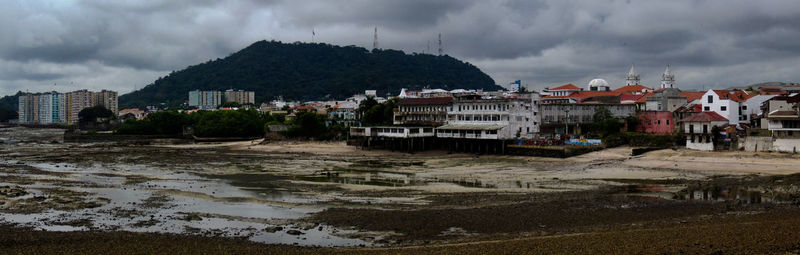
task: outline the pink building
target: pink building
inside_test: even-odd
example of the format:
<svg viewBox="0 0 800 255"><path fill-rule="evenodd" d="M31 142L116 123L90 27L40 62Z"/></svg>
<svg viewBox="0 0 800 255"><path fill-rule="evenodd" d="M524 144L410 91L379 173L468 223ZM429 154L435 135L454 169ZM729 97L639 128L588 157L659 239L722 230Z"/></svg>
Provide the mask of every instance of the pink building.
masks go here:
<svg viewBox="0 0 800 255"><path fill-rule="evenodd" d="M674 119L672 112L666 111L641 111L638 116L640 121L638 128L637 126L637 131L645 133L656 134L669 134L673 133L675 124Z"/></svg>

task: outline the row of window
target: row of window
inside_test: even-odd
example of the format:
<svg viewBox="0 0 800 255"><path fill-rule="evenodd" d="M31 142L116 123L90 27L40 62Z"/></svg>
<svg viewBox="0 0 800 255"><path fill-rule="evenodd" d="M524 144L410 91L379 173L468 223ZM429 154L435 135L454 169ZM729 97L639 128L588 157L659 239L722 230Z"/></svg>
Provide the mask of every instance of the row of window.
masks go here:
<svg viewBox="0 0 800 255"><path fill-rule="evenodd" d="M495 135L498 133L497 130L488 130L484 131L478 130L453 130L441 129L436 131L438 132L436 133L447 134L476 134L481 135L479 134Z"/></svg>

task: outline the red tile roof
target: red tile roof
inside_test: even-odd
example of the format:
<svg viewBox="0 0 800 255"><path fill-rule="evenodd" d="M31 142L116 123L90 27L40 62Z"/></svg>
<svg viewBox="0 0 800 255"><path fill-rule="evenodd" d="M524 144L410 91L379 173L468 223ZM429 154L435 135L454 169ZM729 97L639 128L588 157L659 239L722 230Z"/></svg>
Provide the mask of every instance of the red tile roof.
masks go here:
<svg viewBox="0 0 800 255"><path fill-rule="evenodd" d="M681 120L683 122L704 122L723 121L727 122L729 120L715 112L711 111L706 111L708 112L699 112Z"/></svg>
<svg viewBox="0 0 800 255"><path fill-rule="evenodd" d="M561 86L550 89L548 90L579 90L581 89L571 83L570 84L566 84Z"/></svg>
<svg viewBox="0 0 800 255"><path fill-rule="evenodd" d="M721 99L729 99L733 101L740 102L745 101L750 98L756 96L755 94L749 93L745 91L737 90L732 91L728 90L713 90L720 98Z"/></svg>
<svg viewBox="0 0 800 255"><path fill-rule="evenodd" d="M698 99L702 98L702 97L705 93L706 92L698 91L681 91L681 96L687 98L687 102L691 102Z"/></svg>
<svg viewBox="0 0 800 255"><path fill-rule="evenodd" d="M621 101L636 101L640 98L644 97L646 95L642 94L622 94L620 98Z"/></svg>
<svg viewBox="0 0 800 255"><path fill-rule="evenodd" d="M648 92L641 95L643 96L639 98L636 100L636 103L645 103L647 98L652 96L655 94L652 92Z"/></svg>
<svg viewBox="0 0 800 255"><path fill-rule="evenodd" d="M434 97L432 98L405 98L398 102L398 105L445 105L450 104L454 101L452 97Z"/></svg>
<svg viewBox="0 0 800 255"><path fill-rule="evenodd" d="M642 85L627 85L625 86L624 86L614 90L614 91L625 92L641 92L644 90L653 90L653 89L646 87Z"/></svg>

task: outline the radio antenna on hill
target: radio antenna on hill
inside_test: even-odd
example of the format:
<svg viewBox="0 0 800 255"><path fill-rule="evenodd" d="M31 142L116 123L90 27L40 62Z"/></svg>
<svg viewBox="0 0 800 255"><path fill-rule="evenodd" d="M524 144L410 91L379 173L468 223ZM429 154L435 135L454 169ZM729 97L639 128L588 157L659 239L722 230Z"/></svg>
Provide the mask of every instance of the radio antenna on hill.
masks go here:
<svg viewBox="0 0 800 255"><path fill-rule="evenodd" d="M378 34L377 25L374 29L374 37L373 46L373 50L378 48Z"/></svg>
<svg viewBox="0 0 800 255"><path fill-rule="evenodd" d="M443 53L442 42L441 37L441 33L439 33L438 36L438 54L440 57Z"/></svg>

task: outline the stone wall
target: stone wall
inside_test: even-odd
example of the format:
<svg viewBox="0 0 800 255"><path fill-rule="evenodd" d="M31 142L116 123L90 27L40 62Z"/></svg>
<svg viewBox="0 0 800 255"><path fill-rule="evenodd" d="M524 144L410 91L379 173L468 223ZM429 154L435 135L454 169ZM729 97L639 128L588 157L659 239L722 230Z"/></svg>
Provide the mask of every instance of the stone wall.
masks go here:
<svg viewBox="0 0 800 255"><path fill-rule="evenodd" d="M713 143L709 142L691 142L691 140L687 140L686 144L686 148L688 149L706 151L713 151L714 149Z"/></svg>
<svg viewBox="0 0 800 255"><path fill-rule="evenodd" d="M744 142L740 142L740 147L746 151L773 151L773 138L771 137L748 136L748 137L743 138Z"/></svg>
<svg viewBox="0 0 800 255"><path fill-rule="evenodd" d="M782 152L797 153L800 149L800 139L784 139L778 138L773 141L773 149L776 151Z"/></svg>

